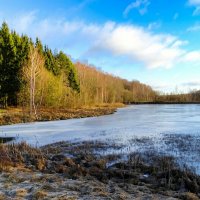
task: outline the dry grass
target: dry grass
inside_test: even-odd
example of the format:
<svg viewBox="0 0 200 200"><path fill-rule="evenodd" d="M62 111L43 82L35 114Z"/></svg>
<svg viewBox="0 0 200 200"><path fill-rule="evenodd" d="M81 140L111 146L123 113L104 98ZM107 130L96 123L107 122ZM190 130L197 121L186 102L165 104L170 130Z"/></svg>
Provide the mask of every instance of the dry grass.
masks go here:
<svg viewBox="0 0 200 200"><path fill-rule="evenodd" d="M15 196L18 197L25 197L28 193L26 189L22 188L21 189L17 189L15 193Z"/></svg>
<svg viewBox="0 0 200 200"><path fill-rule="evenodd" d="M76 118L91 117L111 114L115 112L116 108L123 107L124 107L124 104L118 103L114 104L104 104L92 106L87 106L79 108L40 108L38 111L38 116L37 120L34 116L30 118L29 112L27 109L22 112L23 108L15 108L1 109L0 112L0 125L14 124L19 123L35 121L43 121L60 120Z"/></svg>
<svg viewBox="0 0 200 200"><path fill-rule="evenodd" d="M44 168L45 162L45 158L44 154L39 150L41 149L34 148L24 142L17 144L0 144L0 171L8 171L12 170L13 167L25 167L30 166L32 165L36 167L36 169L42 170Z"/></svg>
<svg viewBox="0 0 200 200"><path fill-rule="evenodd" d="M125 104L121 103L102 103L104 104L99 104L88 106L83 106L79 108L81 109L90 109L105 108L120 108L125 107Z"/></svg>
<svg viewBox="0 0 200 200"><path fill-rule="evenodd" d="M6 200L6 196L0 192L0 200Z"/></svg>
<svg viewBox="0 0 200 200"><path fill-rule="evenodd" d="M9 168L17 170L22 167L32 169L33 174L37 172L35 175L31 175L28 179L30 184L40 184L36 191L32 191L32 199L46 199L57 189L51 184L56 182L57 185L62 185L62 177L73 179L79 179L87 177L91 178L99 183L108 183L112 181L119 185L120 188L126 191L128 184L136 186L141 185L148 184L148 186L153 192L157 193L165 191L178 191L183 190L182 195L183 199L191 199L196 200L200 189L200 177L186 169L182 170L176 163L175 159L173 157L165 156L160 156L155 153L134 153L129 155L129 159L126 161L120 161L107 168L105 164L120 157L116 156L105 156L92 153L109 148L108 144L97 142L85 142L77 144L71 144L62 142L47 146L40 149L32 147L23 142L19 144L0 144L0 166L2 171L8 170ZM92 185L92 191L78 185L73 185L73 188L64 187L74 191L81 191L85 194L91 192L95 192L103 198L109 195L107 190L102 190L98 188L98 186ZM22 186L25 179L17 175L14 170L13 173L8 173L9 175L3 177L6 181L8 190L16 184ZM20 186L15 195L17 197L22 197L27 196L27 191L23 190L22 191ZM73 158L65 158L65 154L73 155ZM59 148L59 154L55 153L58 146ZM58 173L62 175L53 176ZM51 147L52 151L47 150ZM191 191L191 193L183 193ZM55 147L55 152L52 148Z"/></svg>
<svg viewBox="0 0 200 200"><path fill-rule="evenodd" d="M48 196L48 193L40 189L38 190L33 194L32 199L35 200L41 200Z"/></svg>
<svg viewBox="0 0 200 200"><path fill-rule="evenodd" d="M188 192L184 194L183 197L184 200L199 200L199 198L196 194Z"/></svg>

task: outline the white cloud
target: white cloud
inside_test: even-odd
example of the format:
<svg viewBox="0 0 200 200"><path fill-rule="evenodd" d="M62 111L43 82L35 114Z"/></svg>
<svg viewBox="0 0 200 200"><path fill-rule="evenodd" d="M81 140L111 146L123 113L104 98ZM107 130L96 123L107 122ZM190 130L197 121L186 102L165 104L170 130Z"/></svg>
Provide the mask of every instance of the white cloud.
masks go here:
<svg viewBox="0 0 200 200"><path fill-rule="evenodd" d="M195 9L193 13L194 17L195 16L200 14L200 0L188 0L188 5L195 7Z"/></svg>
<svg viewBox="0 0 200 200"><path fill-rule="evenodd" d="M184 57L185 58L182 58L183 61L188 62L193 62L200 61L200 51L190 51L192 52L188 52Z"/></svg>
<svg viewBox="0 0 200 200"><path fill-rule="evenodd" d="M200 14L200 6L196 7L196 8L193 13L193 16L196 16Z"/></svg>
<svg viewBox="0 0 200 200"><path fill-rule="evenodd" d="M194 5L195 6L200 5L200 0L190 0L188 1L189 5Z"/></svg>
<svg viewBox="0 0 200 200"><path fill-rule="evenodd" d="M72 54L73 57L81 57L86 59L94 57L103 53L104 55L108 57L112 56L112 59L117 59L117 57L124 57L132 63L139 63L151 69L160 68L170 68L174 66L178 63L193 62L200 62L200 51L187 51L183 48L189 42L181 40L175 36L168 34L155 34L147 28L136 26L132 24L124 25L126 24L118 24L114 22L107 22L104 24L100 24L86 23L82 21L72 21L49 19L38 19L36 13L28 13L30 14L20 16L17 21L11 20L13 19L8 20L9 25L11 23L13 28L22 33L25 33L32 37L38 36L45 43L54 48L67 50L67 52Z"/></svg>
<svg viewBox="0 0 200 200"><path fill-rule="evenodd" d="M96 1L97 0L81 0L83 1L79 0L79 4L78 2L76 5L68 7L66 11L67 12L72 15L72 14L81 12L81 10L82 10L87 6L92 3Z"/></svg>
<svg viewBox="0 0 200 200"><path fill-rule="evenodd" d="M183 91L186 93L193 91L196 91L200 89L200 81L196 79L192 80L194 81L190 81L190 80L180 83L179 86L182 90Z"/></svg>
<svg viewBox="0 0 200 200"><path fill-rule="evenodd" d="M32 12L24 14L18 15L20 16L15 17L15 19L11 21L11 26L17 26L18 30L18 31L22 32L27 30L27 28L29 28L32 24L36 18L36 15L37 11L32 11Z"/></svg>
<svg viewBox="0 0 200 200"><path fill-rule="evenodd" d="M199 80L196 80L192 81L184 82L180 85L184 86L191 87L189 88L194 87L196 89L198 87L200 87L200 81Z"/></svg>
<svg viewBox="0 0 200 200"><path fill-rule="evenodd" d="M150 5L150 1L148 0L137 0L129 4L126 8L123 13L124 17L127 17L130 11L134 9L137 9L140 14L141 15L142 15L146 14L148 10L148 6Z"/></svg>
<svg viewBox="0 0 200 200"><path fill-rule="evenodd" d="M159 92L162 93L162 91L165 91L165 93L168 93L173 91L174 89L174 85L169 83L170 82L157 81L156 85L155 83L152 84L151 82L151 85L154 90Z"/></svg>
<svg viewBox="0 0 200 200"><path fill-rule="evenodd" d="M168 94L175 93L175 94L180 93L187 93L193 91L199 90L200 88L200 81L195 79L196 80L192 80L194 81L187 80L183 82L179 81L178 82L174 81L170 82L169 81L159 82L158 80L156 84L152 84L152 88L157 91L161 92L162 95L162 91L165 91L165 95L167 92ZM176 82L176 85L174 85L174 82Z"/></svg>
<svg viewBox="0 0 200 200"><path fill-rule="evenodd" d="M174 21L175 20L179 17L179 13L175 13L173 17Z"/></svg>
<svg viewBox="0 0 200 200"><path fill-rule="evenodd" d="M147 26L148 30L152 30L157 29L161 27L161 22L151 22L153 23L149 23L148 28Z"/></svg>
<svg viewBox="0 0 200 200"><path fill-rule="evenodd" d="M142 62L149 68L156 68L161 67L168 68L172 67L178 57L183 53L181 49L172 46L178 40L174 37L169 35L155 35L139 27L134 26L130 26L118 25L113 30L108 38L105 39L106 43L105 48L109 49L113 54L118 55L127 55L130 59Z"/></svg>
<svg viewBox="0 0 200 200"><path fill-rule="evenodd" d="M107 29L103 28L101 32L104 33L102 37L98 38L99 41L90 47L89 52L98 52L103 50L111 52L115 56L125 56L133 61L141 62L142 63L149 68L170 68L181 62L196 62L200 61L199 51L188 52L181 47L185 46L189 42L180 40L176 37L168 34L154 34L149 31L137 26L131 25L123 25L113 24L111 28Z"/></svg>
<svg viewBox="0 0 200 200"><path fill-rule="evenodd" d="M196 23L196 24L188 28L187 29L188 32L191 32L200 31L200 24L198 23Z"/></svg>

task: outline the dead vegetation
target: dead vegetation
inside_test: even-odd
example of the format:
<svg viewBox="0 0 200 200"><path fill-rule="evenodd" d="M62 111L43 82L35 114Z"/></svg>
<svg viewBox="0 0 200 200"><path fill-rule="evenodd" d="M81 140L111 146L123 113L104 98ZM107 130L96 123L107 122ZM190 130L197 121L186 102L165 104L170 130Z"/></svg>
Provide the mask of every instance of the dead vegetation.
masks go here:
<svg viewBox="0 0 200 200"><path fill-rule="evenodd" d="M173 157L169 156L161 156L153 152L139 153L135 152L128 155L127 159L122 159L125 155L107 154L98 153L110 149L119 149L118 145L110 145L100 142L91 142L75 143L61 142L54 144L45 146L41 148L35 148L30 146L25 143L15 144L0 144L0 170L4 173L4 177L1 176L0 181L4 180L4 191L8 191L13 189L13 184L18 187L11 193L2 193L1 196L5 195L24 198L41 199L48 199L52 194L56 197L61 197L65 188L69 192L62 197L76 199L76 197L88 199L92 199L93 195L97 195L99 199L108 199L109 195L116 199L131 199L135 196L142 195L154 195L159 199L166 199L171 197L179 199L198 199L200 196L200 177L187 168L181 168ZM34 189L29 186L33 184L39 185ZM77 184L71 184L70 181L74 180ZM18 171L18 174L12 173Z"/></svg>
<svg viewBox="0 0 200 200"><path fill-rule="evenodd" d="M104 104L99 106L97 105L92 107L88 107L71 109L63 109L55 108L57 109L51 108L40 108L37 113L37 119L33 116L31 117L28 110L12 108L6 109L2 109L1 108L2 112L0 112L0 125L7 125L19 123L23 123L37 121L43 121L62 120L76 118L94 117L97 116L112 114L116 111L116 108L121 107L124 105L122 104L114 104L106 105L108 104Z"/></svg>
<svg viewBox="0 0 200 200"><path fill-rule="evenodd" d="M45 156L41 151L40 149L34 148L24 142L17 144L0 144L0 171L10 171L14 167L29 168L34 167L37 169L42 170L45 165Z"/></svg>

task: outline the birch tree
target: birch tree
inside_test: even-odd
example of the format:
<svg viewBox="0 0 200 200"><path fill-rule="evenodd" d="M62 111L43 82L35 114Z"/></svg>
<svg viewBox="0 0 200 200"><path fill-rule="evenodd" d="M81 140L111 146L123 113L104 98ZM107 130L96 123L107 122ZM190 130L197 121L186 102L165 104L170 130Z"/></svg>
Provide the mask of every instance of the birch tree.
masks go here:
<svg viewBox="0 0 200 200"><path fill-rule="evenodd" d="M36 83L37 79L40 75L41 72L44 67L44 63L45 63L43 56L39 53L38 49L32 46L30 48L29 56L28 60L23 69L23 73L25 78L28 85L29 95L29 104L30 114L31 116L35 115L36 118L38 118L37 114L36 95Z"/></svg>

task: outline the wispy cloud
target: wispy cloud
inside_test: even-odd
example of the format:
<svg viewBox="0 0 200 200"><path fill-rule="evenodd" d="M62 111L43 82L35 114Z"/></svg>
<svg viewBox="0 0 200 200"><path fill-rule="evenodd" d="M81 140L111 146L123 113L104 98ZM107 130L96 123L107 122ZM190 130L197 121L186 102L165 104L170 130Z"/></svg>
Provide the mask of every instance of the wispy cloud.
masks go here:
<svg viewBox="0 0 200 200"><path fill-rule="evenodd" d="M195 7L195 11L194 9L193 14L195 16L200 14L200 0L188 0L188 5Z"/></svg>
<svg viewBox="0 0 200 200"><path fill-rule="evenodd" d="M196 6L200 5L200 0L188 0L189 5L193 5Z"/></svg>
<svg viewBox="0 0 200 200"><path fill-rule="evenodd" d="M200 88L200 82L199 80L195 80L191 81L187 80L183 82L177 82L177 83L175 86L173 82L162 82L162 81L152 85L153 89L157 91L164 91L170 93L168 94L173 93L187 93L193 91L199 90Z"/></svg>
<svg viewBox="0 0 200 200"><path fill-rule="evenodd" d="M178 19L179 15L179 13L175 13L173 17L174 20Z"/></svg>
<svg viewBox="0 0 200 200"><path fill-rule="evenodd" d="M198 80L194 80L192 81L188 81L182 82L179 86L182 90L183 91L187 92L196 91L200 89L200 81Z"/></svg>
<svg viewBox="0 0 200 200"><path fill-rule="evenodd" d="M186 53L183 59L183 60L187 62L200 61L200 51L189 51L191 52L187 52L187 55Z"/></svg>
<svg viewBox="0 0 200 200"><path fill-rule="evenodd" d="M80 8L84 7L89 4L95 1L96 0L83 0L79 5L79 7L82 7Z"/></svg>
<svg viewBox="0 0 200 200"><path fill-rule="evenodd" d="M133 2L128 5L125 9L123 13L123 16L126 17L127 17L131 10L136 9L137 9L140 14L141 15L142 15L146 14L148 10L148 6L150 5L150 1L148 0L137 0Z"/></svg>
<svg viewBox="0 0 200 200"><path fill-rule="evenodd" d="M154 84L152 85L153 89L157 91L167 91L168 89L173 87L173 85L168 83L158 82L160 83Z"/></svg>
<svg viewBox="0 0 200 200"><path fill-rule="evenodd" d="M149 23L147 28L149 29L147 30L153 30L157 29L161 27L161 22L151 22L153 23Z"/></svg>
<svg viewBox="0 0 200 200"><path fill-rule="evenodd" d="M200 6L196 7L196 8L193 13L194 16L196 16L200 14Z"/></svg>
<svg viewBox="0 0 200 200"><path fill-rule="evenodd" d="M78 13L79 12L87 6L89 5L87 4L90 4L96 1L97 0L83 0L78 4L69 8L68 11L68 12L73 13Z"/></svg>
<svg viewBox="0 0 200 200"><path fill-rule="evenodd" d="M196 23L196 24L188 28L187 29L188 32L193 32L200 31L200 23Z"/></svg>
<svg viewBox="0 0 200 200"><path fill-rule="evenodd" d="M174 66L178 63L183 63L200 62L200 51L187 51L184 47L189 42L184 41L173 35L167 34L156 34L147 28L140 27L133 24L121 24L113 22L107 22L103 24L87 23L83 21L77 21L57 20L49 18L43 19L38 19L36 11L19 16L17 20L10 19L8 22L14 28L21 33L25 33L32 37L38 36L47 44L54 48L68 50L66 51L72 53L72 56L78 58L77 56L87 59L103 54L108 57L112 56L114 60L119 57L124 57L132 63L139 63L151 69L160 68L170 68Z"/></svg>
<svg viewBox="0 0 200 200"><path fill-rule="evenodd" d="M195 88L200 87L200 81L198 80L193 81L184 82L180 85L184 86L189 87L194 87Z"/></svg>
<svg viewBox="0 0 200 200"><path fill-rule="evenodd" d="M13 20L9 20L9 24L13 27L17 27L17 29L19 32L23 32L27 30L32 25L36 19L36 16L38 11L36 10L34 11L32 11L28 13L22 13L17 15Z"/></svg>

